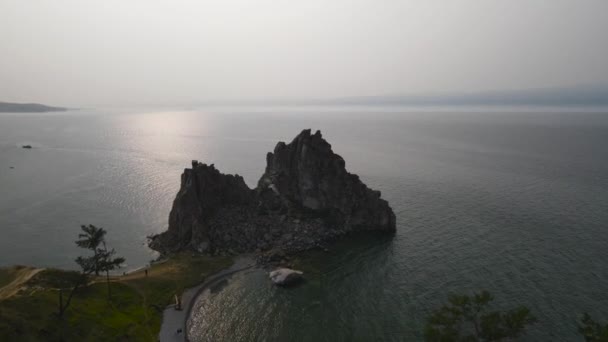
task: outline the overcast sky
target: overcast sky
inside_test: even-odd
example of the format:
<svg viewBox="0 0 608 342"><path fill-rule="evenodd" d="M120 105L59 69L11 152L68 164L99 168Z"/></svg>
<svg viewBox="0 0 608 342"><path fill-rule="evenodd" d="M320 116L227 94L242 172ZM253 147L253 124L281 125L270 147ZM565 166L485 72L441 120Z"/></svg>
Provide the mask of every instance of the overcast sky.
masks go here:
<svg viewBox="0 0 608 342"><path fill-rule="evenodd" d="M0 0L0 101L33 101L60 105L185 104L211 100L266 98L317 98L362 95L460 92L608 83L608 0L311 0L299 1L265 0L170 1L136 0Z"/></svg>

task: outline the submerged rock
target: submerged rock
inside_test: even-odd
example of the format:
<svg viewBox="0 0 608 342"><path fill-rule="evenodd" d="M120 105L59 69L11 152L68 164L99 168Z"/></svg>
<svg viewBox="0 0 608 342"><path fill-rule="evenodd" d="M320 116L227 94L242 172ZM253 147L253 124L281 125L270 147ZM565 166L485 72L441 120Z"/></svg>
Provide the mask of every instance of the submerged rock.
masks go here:
<svg viewBox="0 0 608 342"><path fill-rule="evenodd" d="M280 268L269 273L269 277L274 284L281 286L287 286L292 285L299 282L303 280L303 272L291 269L285 268Z"/></svg>
<svg viewBox="0 0 608 342"><path fill-rule="evenodd" d="M270 250L280 250L289 253L314 248L324 248L326 242L334 240L353 231L395 232L395 215L387 202L381 198L380 192L369 189L357 176L346 171L343 158L334 153L319 131L314 134L309 130L303 130L289 145L279 141L272 153L268 153L266 169L254 190L248 188L241 176L221 174L214 166L192 161L192 169L186 169L182 175L180 189L173 203L167 232L151 237L150 247L164 254L187 249L217 255Z"/></svg>

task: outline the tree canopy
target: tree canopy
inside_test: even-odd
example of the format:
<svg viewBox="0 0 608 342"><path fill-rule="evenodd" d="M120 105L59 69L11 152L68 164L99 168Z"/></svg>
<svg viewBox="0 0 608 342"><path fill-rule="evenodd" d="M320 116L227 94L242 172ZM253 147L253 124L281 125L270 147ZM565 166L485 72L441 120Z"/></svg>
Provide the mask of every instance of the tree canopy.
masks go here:
<svg viewBox="0 0 608 342"><path fill-rule="evenodd" d="M608 342L608 324L603 325L593 320L588 313L584 313L584 314L579 324L579 331L584 337L587 342Z"/></svg>
<svg viewBox="0 0 608 342"><path fill-rule="evenodd" d="M443 306L432 314L428 319L427 326L425 330L425 341L450 342L499 341L507 339L514 339L524 334L526 326L535 323L536 319L526 307L522 306L506 311L489 311L488 307L493 298L489 292L483 291L472 296L451 294L448 298L448 304Z"/></svg>

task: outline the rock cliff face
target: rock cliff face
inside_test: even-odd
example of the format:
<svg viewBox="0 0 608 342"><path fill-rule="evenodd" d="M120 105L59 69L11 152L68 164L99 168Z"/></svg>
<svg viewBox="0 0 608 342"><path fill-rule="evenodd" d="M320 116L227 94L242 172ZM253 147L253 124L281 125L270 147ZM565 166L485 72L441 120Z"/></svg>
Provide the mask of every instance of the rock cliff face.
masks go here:
<svg viewBox="0 0 608 342"><path fill-rule="evenodd" d="M182 175L180 189L174 201L169 217L169 227L168 231L154 237L150 246L162 253L173 252L185 249L205 250L209 243L209 237L213 232L214 227L210 226L210 220L223 208L235 206L250 206L255 203L255 193L247 187L242 177L235 175L226 175L221 173L212 165L201 164L194 159L191 169L186 169Z"/></svg>
<svg viewBox="0 0 608 342"><path fill-rule="evenodd" d="M323 217L327 223L342 227L348 231L355 230L382 230L393 231L395 227L395 216L386 201L380 198L380 192L371 190L361 182L358 176L346 172L344 159L333 152L330 144L325 141L319 130L312 136L310 130L304 130L289 144L278 142L273 153L268 153L266 171L258 183L257 193L261 194L262 203L267 209L285 211L291 216L301 217Z"/></svg>
<svg viewBox="0 0 608 342"><path fill-rule="evenodd" d="M318 130L314 135L310 130L304 130L289 145L279 141L272 153L268 153L266 169L255 190L248 189L242 177L222 174L212 165L208 166L194 161L191 169L186 169L182 175L180 189L173 204L169 219L169 229L165 232L151 238L150 247L165 254L187 249L191 249L212 254L231 254L243 252L274 250L289 253L323 246L327 242L350 232L364 230L390 232L395 231L395 215L387 202L380 197L380 192L369 189L357 176L346 171L344 160L332 151L331 145L324 140Z"/></svg>

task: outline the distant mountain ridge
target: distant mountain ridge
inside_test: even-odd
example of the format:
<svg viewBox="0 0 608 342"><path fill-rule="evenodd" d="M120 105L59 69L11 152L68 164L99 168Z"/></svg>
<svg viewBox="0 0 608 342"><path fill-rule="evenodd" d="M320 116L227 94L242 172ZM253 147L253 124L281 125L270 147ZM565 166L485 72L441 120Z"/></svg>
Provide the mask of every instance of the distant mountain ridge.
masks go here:
<svg viewBox="0 0 608 342"><path fill-rule="evenodd" d="M491 90L475 92L453 92L397 94L390 94L351 96L319 98L275 98L240 100L224 100L208 101L197 104L208 105L259 105L330 106L425 106L478 106L499 107L504 106L569 107L608 107L608 84L552 87L511 90Z"/></svg>
<svg viewBox="0 0 608 342"><path fill-rule="evenodd" d="M435 105L466 106L471 105L494 106L608 106L608 86L606 87L549 88L527 90L505 91L498 91L470 94L409 95L398 95L376 96L354 97L329 100L329 103L360 105L409 105L420 106Z"/></svg>
<svg viewBox="0 0 608 342"><path fill-rule="evenodd" d="M0 112L9 113L18 113L45 112L66 111L69 109L62 107L56 107L35 103L18 103L0 102Z"/></svg>
<svg viewBox="0 0 608 342"><path fill-rule="evenodd" d="M608 85L594 86L564 87L519 90L490 91L475 93L449 93L425 95L389 95L348 97L332 99L321 101L325 104L356 105L393 105L426 106L442 105L457 106L477 105L488 106L608 106Z"/></svg>

